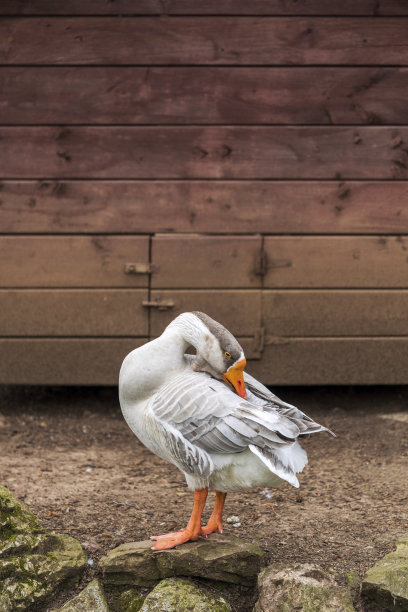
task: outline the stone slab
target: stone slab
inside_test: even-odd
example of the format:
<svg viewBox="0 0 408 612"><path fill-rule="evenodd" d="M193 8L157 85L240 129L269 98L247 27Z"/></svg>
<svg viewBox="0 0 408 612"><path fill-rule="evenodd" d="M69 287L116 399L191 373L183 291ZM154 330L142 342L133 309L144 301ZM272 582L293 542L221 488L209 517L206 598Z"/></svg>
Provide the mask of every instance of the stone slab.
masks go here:
<svg viewBox="0 0 408 612"><path fill-rule="evenodd" d="M257 545L243 542L238 537L213 534L208 538L186 543L176 548L162 551L151 551L152 541L134 542L124 544L114 549L101 559L100 564L105 582L112 585L128 585L151 586L161 579L176 576L191 576L223 581L238 584L250 585L254 583L261 568L264 553Z"/></svg>

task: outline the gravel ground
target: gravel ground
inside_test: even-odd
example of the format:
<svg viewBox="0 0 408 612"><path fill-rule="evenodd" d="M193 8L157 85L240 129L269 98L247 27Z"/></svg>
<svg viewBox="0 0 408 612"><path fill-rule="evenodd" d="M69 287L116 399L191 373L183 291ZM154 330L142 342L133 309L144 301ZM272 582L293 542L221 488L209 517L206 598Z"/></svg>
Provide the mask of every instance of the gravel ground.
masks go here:
<svg viewBox="0 0 408 612"><path fill-rule="evenodd" d="M0 387L0 481L37 514L47 529L68 533L79 539L94 562L82 584L96 572L97 561L106 551L126 541L139 540L184 526L191 510L192 495L187 489L181 472L152 454L139 443L122 418L115 389L74 388ZM309 455L309 464L300 478L300 490L284 484L281 489L261 490L230 494L227 498L225 517L237 515L242 526L235 528L226 522L224 531L258 543L267 550L270 560L310 562L342 572L356 571L360 576L379 558L393 549L395 538L408 531L408 388L366 388L281 388L273 390L284 399L292 402L335 432L336 439L324 433L317 434L302 442ZM233 586L224 596L229 597L236 612L251 610L253 593ZM206 516L210 514L212 499L210 495Z"/></svg>

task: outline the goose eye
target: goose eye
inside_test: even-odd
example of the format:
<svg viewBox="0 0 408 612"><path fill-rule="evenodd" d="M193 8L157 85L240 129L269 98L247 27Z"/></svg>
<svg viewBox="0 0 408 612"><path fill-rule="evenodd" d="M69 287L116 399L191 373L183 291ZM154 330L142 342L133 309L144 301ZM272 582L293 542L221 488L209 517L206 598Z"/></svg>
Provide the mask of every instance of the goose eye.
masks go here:
<svg viewBox="0 0 408 612"><path fill-rule="evenodd" d="M229 360L231 358L231 354L230 353L226 351L225 354L225 355Z"/></svg>

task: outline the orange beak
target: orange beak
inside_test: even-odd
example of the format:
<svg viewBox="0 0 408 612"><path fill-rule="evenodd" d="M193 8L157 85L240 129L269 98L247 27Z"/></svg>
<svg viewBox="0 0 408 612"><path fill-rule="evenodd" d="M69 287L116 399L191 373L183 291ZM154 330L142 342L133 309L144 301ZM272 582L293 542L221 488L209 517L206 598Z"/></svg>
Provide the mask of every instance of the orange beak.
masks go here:
<svg viewBox="0 0 408 612"><path fill-rule="evenodd" d="M233 387L239 396L246 399L247 395L244 382L243 373L246 364L246 360L244 359L237 363L232 366L229 370L222 375L224 380Z"/></svg>

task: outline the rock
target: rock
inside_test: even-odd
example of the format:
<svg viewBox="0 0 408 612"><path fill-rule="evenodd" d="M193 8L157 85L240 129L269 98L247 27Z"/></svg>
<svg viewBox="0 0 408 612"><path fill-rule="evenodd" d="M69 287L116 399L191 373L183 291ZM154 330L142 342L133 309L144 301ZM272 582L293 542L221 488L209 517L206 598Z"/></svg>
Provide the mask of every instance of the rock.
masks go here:
<svg viewBox="0 0 408 612"><path fill-rule="evenodd" d="M254 608L254 612L278 612L295 610L299 612L355 612L348 588L339 586L331 575L325 572L320 568L310 564L286 566L279 564L274 564L262 571L258 579L259 597Z"/></svg>
<svg viewBox="0 0 408 612"><path fill-rule="evenodd" d="M376 601L378 605L387 610L402 612L408 610L408 533L406 535L398 539L396 543L396 550L384 557L368 570L363 580L362 587L362 594L366 597Z"/></svg>
<svg viewBox="0 0 408 612"><path fill-rule="evenodd" d="M70 600L57 611L59 612L109 612L108 605L102 588L98 580L95 579L91 582L76 596Z"/></svg>
<svg viewBox="0 0 408 612"><path fill-rule="evenodd" d="M152 541L134 542L121 545L100 560L105 582L112 585L126 585L153 586L159 579L175 576L193 576L240 584L250 585L254 583L259 572L264 553L257 545L245 543L236 537L219 534L213 534L207 539L202 539L184 544L174 549L159 551L151 551Z"/></svg>
<svg viewBox="0 0 408 612"><path fill-rule="evenodd" d="M170 578L160 582L147 596L139 612L230 612L231 608L224 598L217 596L209 595L199 588L188 581L183 579Z"/></svg>
<svg viewBox="0 0 408 612"><path fill-rule="evenodd" d="M122 592L120 596L113 601L112 606L112 610L115 612L139 612L144 602L144 598L134 589L129 589L123 592Z"/></svg>
<svg viewBox="0 0 408 612"><path fill-rule="evenodd" d="M74 583L86 566L87 560L79 542L70 536L42 532L37 517L26 509L6 488L0 486L0 608L2 612L25 610L48 600L63 588Z"/></svg>
<svg viewBox="0 0 408 612"><path fill-rule="evenodd" d="M37 517L26 509L24 505L15 498L8 489L0 485L0 528L1 540L5 539L4 535L15 533L23 533L37 529L41 528L40 527Z"/></svg>

